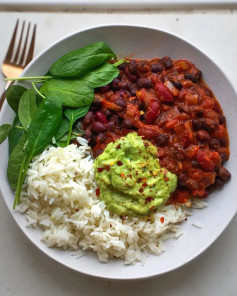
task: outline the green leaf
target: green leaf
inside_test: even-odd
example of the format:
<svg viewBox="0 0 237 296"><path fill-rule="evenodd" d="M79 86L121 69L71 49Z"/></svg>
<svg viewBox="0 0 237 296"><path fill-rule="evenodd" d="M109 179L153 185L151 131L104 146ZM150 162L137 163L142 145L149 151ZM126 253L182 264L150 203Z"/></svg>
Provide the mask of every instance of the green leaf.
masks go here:
<svg viewBox="0 0 237 296"><path fill-rule="evenodd" d="M36 101L36 97L35 92L32 88L31 90L26 90L23 94L20 99L18 111L18 115L21 123L26 131L29 126L31 121L37 109Z"/></svg>
<svg viewBox="0 0 237 296"><path fill-rule="evenodd" d="M90 106L86 106L88 107L84 107L75 109L66 109L64 110L64 114L69 120L72 125L76 122L75 121L84 116L88 113Z"/></svg>
<svg viewBox="0 0 237 296"><path fill-rule="evenodd" d="M52 65L49 72L52 75L60 77L78 77L84 75L91 70L101 65L105 62L111 59L116 57L115 53L108 47L108 45L103 42L97 42L81 48L70 52L63 56Z"/></svg>
<svg viewBox="0 0 237 296"><path fill-rule="evenodd" d="M40 89L40 92L47 98L54 100L59 100L62 105L72 107L84 107L89 105L93 102L94 98L94 90L88 86L85 82L77 79L77 80L56 79L52 79L45 82Z"/></svg>
<svg viewBox="0 0 237 296"><path fill-rule="evenodd" d="M18 116L16 116L13 122L12 127L10 131L8 136L9 144L9 153L11 154L14 148L15 148L24 132L24 130L22 129L16 128L16 126L21 126L21 124Z"/></svg>
<svg viewBox="0 0 237 296"><path fill-rule="evenodd" d="M22 95L26 90L26 88L19 85L13 85L9 87L6 92L6 98L8 102L8 103L13 110L17 115L18 112L18 108L20 99Z"/></svg>
<svg viewBox="0 0 237 296"><path fill-rule="evenodd" d="M18 143L14 148L9 158L7 172L8 179L11 187L14 191L16 189L17 185L17 183L20 172L22 162L25 155L25 151L24 148L26 143L27 137L25 132L23 129L23 134L20 139Z"/></svg>
<svg viewBox="0 0 237 296"><path fill-rule="evenodd" d="M68 119L63 117L63 118L59 127L57 131L55 136L55 140L58 140L68 132L70 125L70 123Z"/></svg>
<svg viewBox="0 0 237 296"><path fill-rule="evenodd" d="M11 125L9 124L5 124L1 126L0 127L0 144L6 139L11 129Z"/></svg>
<svg viewBox="0 0 237 296"><path fill-rule="evenodd" d="M118 77L119 73L119 72L118 68L111 64L107 63L103 65L90 72L86 75L81 78L81 80L85 81L90 87L95 88L103 86L109 84L114 78Z"/></svg>
<svg viewBox="0 0 237 296"><path fill-rule="evenodd" d="M51 141L57 130L61 122L62 118L62 107L60 102L47 99L42 102L35 115L31 122L27 132L28 138L26 149L27 156L31 158L31 159L35 156L43 152L46 147Z"/></svg>

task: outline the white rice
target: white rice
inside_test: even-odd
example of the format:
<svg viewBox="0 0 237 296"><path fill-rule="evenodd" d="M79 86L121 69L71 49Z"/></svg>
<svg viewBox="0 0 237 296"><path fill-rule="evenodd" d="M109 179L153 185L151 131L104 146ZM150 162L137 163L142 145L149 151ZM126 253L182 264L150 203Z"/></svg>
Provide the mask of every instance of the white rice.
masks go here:
<svg viewBox="0 0 237 296"><path fill-rule="evenodd" d="M157 255L164 251L163 242L172 236L177 238L184 233L178 225L190 215L189 207L170 205L165 206L154 215L144 218L130 217L123 220L118 215L111 215L105 207L105 203L96 197L95 191L97 187L94 179L93 162L91 155L91 150L86 140L82 138L78 138L80 145L79 149L76 145L70 145L65 148L57 148L51 147L44 151L41 155L36 157L30 165L21 197L21 204L17 207L18 211L26 213L27 225L35 227L39 226L43 229L42 240L50 247L57 247L72 250L78 250L76 257L83 256L85 250L92 250L96 252L100 261L106 262L110 258L119 258L124 260L126 264L132 264L138 261L143 262L145 256L149 253ZM202 201L196 201L193 205L199 208L205 206Z"/></svg>

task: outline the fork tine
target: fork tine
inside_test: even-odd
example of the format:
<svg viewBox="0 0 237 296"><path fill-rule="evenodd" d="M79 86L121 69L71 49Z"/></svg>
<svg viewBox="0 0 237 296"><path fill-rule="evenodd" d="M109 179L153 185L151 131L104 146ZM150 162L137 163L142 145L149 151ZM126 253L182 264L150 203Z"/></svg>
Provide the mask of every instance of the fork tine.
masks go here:
<svg viewBox="0 0 237 296"><path fill-rule="evenodd" d="M21 46L23 34L24 32L25 22L24 20L22 27L20 38L20 40L19 40L17 49L13 63L17 63L19 56Z"/></svg>
<svg viewBox="0 0 237 296"><path fill-rule="evenodd" d="M26 58L25 66L27 66L30 61L32 60L34 51L35 40L36 32L36 23L34 26L33 34L32 36L30 45L27 57Z"/></svg>
<svg viewBox="0 0 237 296"><path fill-rule="evenodd" d="M6 56L4 61L9 61L10 63L10 59L11 60L14 47L16 36L18 27L19 19L18 19L16 23L12 38L7 52Z"/></svg>
<svg viewBox="0 0 237 296"><path fill-rule="evenodd" d="M26 48L28 40L29 33L31 24L29 22L27 32L25 40L24 46L22 50L21 57L19 62L20 63L18 64L23 66L24 59L26 50Z"/></svg>

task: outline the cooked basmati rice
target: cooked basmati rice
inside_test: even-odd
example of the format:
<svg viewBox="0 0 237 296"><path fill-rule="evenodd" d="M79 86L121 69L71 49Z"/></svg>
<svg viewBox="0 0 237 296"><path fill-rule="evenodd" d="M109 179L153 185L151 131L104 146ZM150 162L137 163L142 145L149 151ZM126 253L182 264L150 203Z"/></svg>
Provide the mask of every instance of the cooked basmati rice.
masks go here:
<svg viewBox="0 0 237 296"><path fill-rule="evenodd" d="M77 138L81 146L71 145L64 148L50 147L34 159L29 168L21 197L21 204L17 207L18 211L26 213L27 225L35 227L39 226L43 229L42 240L50 247L57 247L72 250L78 250L77 258L84 254L83 250L92 250L96 252L100 261L106 262L110 258L119 258L124 260L126 264L132 264L138 261L143 262L145 256L149 253L157 255L165 251L163 242L172 236L178 238L183 233L178 224L187 218L190 214L188 207L183 206L167 205L152 216L142 218L130 217L123 219L116 215L110 214L106 208L104 202L99 200L96 196L95 191L97 187L94 179L93 162L91 155L91 150L86 140L82 138ZM201 201L194 204L200 208L204 206Z"/></svg>

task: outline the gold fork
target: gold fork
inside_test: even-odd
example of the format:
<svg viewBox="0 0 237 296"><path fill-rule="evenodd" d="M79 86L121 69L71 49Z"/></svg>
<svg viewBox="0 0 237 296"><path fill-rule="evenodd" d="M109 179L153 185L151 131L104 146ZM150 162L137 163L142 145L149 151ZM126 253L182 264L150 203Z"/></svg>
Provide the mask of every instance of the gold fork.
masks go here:
<svg viewBox="0 0 237 296"><path fill-rule="evenodd" d="M29 46L28 43L29 36L31 24L29 21L26 33L24 35L25 29L25 21L23 21L19 39L18 44L16 44L16 39L18 28L19 20L17 20L9 47L1 68L2 72L5 77L10 78L18 77L24 69L29 63L33 57L35 41L36 31L36 24L33 28L33 31ZM5 100L5 93L7 89L13 82L7 81L4 91L0 99L0 111L2 107Z"/></svg>

